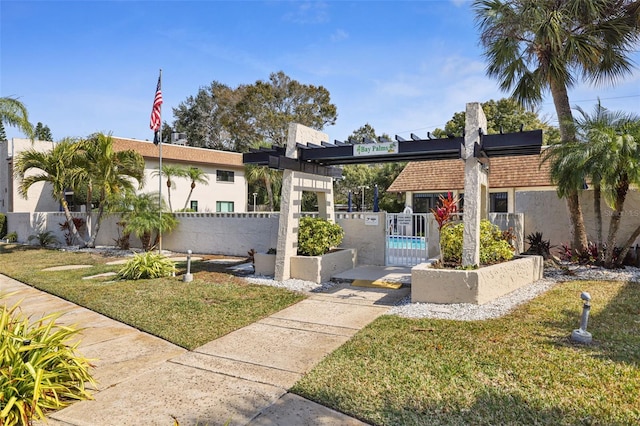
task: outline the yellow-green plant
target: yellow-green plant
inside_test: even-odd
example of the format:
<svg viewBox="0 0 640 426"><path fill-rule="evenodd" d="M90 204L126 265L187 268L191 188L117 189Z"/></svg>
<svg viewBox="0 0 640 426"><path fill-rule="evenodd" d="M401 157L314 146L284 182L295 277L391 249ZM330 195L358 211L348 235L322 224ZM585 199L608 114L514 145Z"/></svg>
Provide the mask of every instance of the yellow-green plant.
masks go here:
<svg viewBox="0 0 640 426"><path fill-rule="evenodd" d="M344 231L339 225L329 222L325 219L308 217L303 217L300 221L298 229L298 254L308 256L318 256L326 253L332 248L336 247L341 243L344 236Z"/></svg>
<svg viewBox="0 0 640 426"><path fill-rule="evenodd" d="M153 252L146 252L144 253L136 254L132 259L128 261L118 273L118 277L122 279L136 280L141 279L166 277L174 275L176 270L175 263L163 255Z"/></svg>
<svg viewBox="0 0 640 426"><path fill-rule="evenodd" d="M482 220L480 226L480 264L489 264L511 259L514 255L514 249L504 237L502 232L499 227L486 220ZM460 223L453 226L447 226L441 229L440 241L443 261L456 264L460 263L462 258L463 230L464 224Z"/></svg>
<svg viewBox="0 0 640 426"><path fill-rule="evenodd" d="M70 340L80 331L72 327L56 324L56 320L60 314L50 314L32 323L18 310L19 303L12 307L2 306L0 313L0 425L30 425L33 420L44 420L46 411L62 409L77 400L92 399L84 384L96 385L89 371L91 363L77 352L78 342L69 345Z"/></svg>

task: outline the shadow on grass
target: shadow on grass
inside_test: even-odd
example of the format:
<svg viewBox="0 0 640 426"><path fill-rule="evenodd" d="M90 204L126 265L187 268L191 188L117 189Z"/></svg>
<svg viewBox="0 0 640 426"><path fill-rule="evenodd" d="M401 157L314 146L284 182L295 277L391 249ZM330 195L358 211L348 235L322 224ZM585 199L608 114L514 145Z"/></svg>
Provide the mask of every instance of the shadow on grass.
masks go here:
<svg viewBox="0 0 640 426"><path fill-rule="evenodd" d="M549 336L554 345L565 347L571 347L578 351L588 351L596 358L640 366L640 335L638 331L640 327L640 283L626 282L604 308L594 312L594 308L598 302L597 298L591 301L592 308L589 318L587 329L592 335L593 341L589 344L582 344L571 341L570 335L573 330L579 328L582 310L563 309L555 320L546 322L548 326L567 331L566 337Z"/></svg>

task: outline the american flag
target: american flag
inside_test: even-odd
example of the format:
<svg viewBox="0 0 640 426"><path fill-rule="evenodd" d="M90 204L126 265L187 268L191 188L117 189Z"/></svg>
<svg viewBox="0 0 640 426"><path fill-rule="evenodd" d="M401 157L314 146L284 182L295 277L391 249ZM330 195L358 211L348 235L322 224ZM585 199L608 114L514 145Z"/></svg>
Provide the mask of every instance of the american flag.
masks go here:
<svg viewBox="0 0 640 426"><path fill-rule="evenodd" d="M154 132L158 132L161 127L161 106L163 102L162 94L161 89L161 76L159 76L152 110L151 115L150 123L150 127Z"/></svg>

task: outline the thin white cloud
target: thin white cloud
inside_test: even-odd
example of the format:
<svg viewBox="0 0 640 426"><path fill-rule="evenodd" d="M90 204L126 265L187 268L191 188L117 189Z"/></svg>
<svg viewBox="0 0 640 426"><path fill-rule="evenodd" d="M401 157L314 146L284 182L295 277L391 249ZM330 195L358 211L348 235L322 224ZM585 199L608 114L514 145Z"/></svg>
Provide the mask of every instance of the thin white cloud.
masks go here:
<svg viewBox="0 0 640 426"><path fill-rule="evenodd" d="M286 21L298 24L319 24L329 22L329 18L328 3L321 1L305 1L303 2L292 2L293 6L293 10L285 14L282 18Z"/></svg>
<svg viewBox="0 0 640 426"><path fill-rule="evenodd" d="M330 40L333 42L338 42L349 38L349 34L345 31L341 29L338 29L331 35Z"/></svg>

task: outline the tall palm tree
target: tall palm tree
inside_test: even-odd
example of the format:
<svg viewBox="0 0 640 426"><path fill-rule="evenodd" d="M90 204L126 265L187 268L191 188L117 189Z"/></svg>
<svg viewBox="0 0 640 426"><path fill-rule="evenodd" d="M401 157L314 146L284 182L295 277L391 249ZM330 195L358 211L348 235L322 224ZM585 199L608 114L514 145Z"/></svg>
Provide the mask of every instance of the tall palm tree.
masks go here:
<svg viewBox="0 0 640 426"><path fill-rule="evenodd" d="M632 64L629 57L639 36L639 23L640 9L638 1L625 0L593 1L575 0L475 0L473 5L481 34L480 38L489 62L487 74L498 79L501 89L512 92L513 97L526 106L536 106L542 101L544 92L551 91L560 127L561 141L566 144L575 141L576 135L568 94L568 90L581 78L594 83L612 82L631 72ZM587 239L579 199L579 191L572 189L566 195L572 225L573 247L579 249L587 248Z"/></svg>
<svg viewBox="0 0 640 426"><path fill-rule="evenodd" d="M113 196L135 188L133 180L137 182L137 186L140 190L144 183L144 173L145 165L143 157L133 150L115 151L113 147L113 141L110 135L99 133L81 142L81 149L76 160L78 165L84 170L83 179L87 184L88 192L87 212L90 220L92 213L91 205L93 188L98 188L98 212L93 230L88 226L90 233L89 247L93 247L98 233L107 202Z"/></svg>
<svg viewBox="0 0 640 426"><path fill-rule="evenodd" d="M169 210L171 212L173 211L172 207L171 198L171 189L176 187L174 178L185 177L187 173L187 171L184 167L165 164L162 167L161 171L154 171L152 176L156 177L160 176L166 177L167 194Z"/></svg>
<svg viewBox="0 0 640 426"><path fill-rule="evenodd" d="M86 247L86 243L79 234L73 222L69 207L65 197L65 189L70 188L77 188L85 171L77 165L76 161L81 144L71 139L66 139L57 143L51 151L45 152L40 152L34 149L25 150L17 155L14 165L16 174L21 180L18 188L20 195L26 199L30 187L37 182L44 182L51 185L53 197L61 203L69 227L69 231L77 241L82 241L82 245Z"/></svg>
<svg viewBox="0 0 640 426"><path fill-rule="evenodd" d="M189 167L191 168L187 169L186 177L191 180L191 188L185 203L183 210L187 211L186 210L197 182L204 185L208 185L208 175L202 170L198 168L194 167Z"/></svg>
<svg viewBox="0 0 640 426"><path fill-rule="evenodd" d="M16 127L24 133L27 137L32 139L34 134L33 126L28 119L28 112L25 106L18 99L10 97L0 97L0 120L4 126L5 125Z"/></svg>

